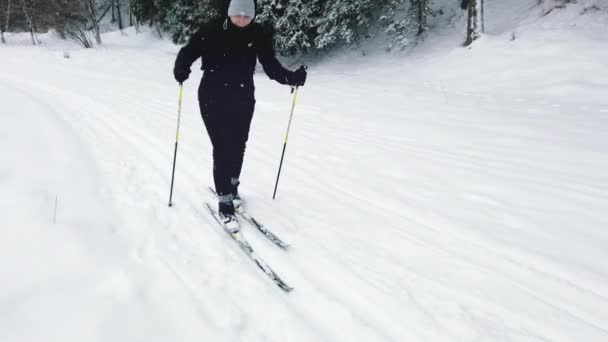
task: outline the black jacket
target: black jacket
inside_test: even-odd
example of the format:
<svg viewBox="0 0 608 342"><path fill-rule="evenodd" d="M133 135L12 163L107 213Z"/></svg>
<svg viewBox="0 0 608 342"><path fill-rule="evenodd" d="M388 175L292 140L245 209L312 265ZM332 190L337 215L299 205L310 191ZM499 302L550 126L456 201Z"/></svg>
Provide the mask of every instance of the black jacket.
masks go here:
<svg viewBox="0 0 608 342"><path fill-rule="evenodd" d="M224 100L235 101L247 101L254 100L254 89L253 76L256 64L256 57L260 61L266 74L272 79L282 84L287 84L294 73L284 68L276 58L273 46L273 35L271 30L263 28L260 24L253 22L245 28L240 28L232 24L230 19L220 21L214 21L203 26L192 36L187 44L180 50L175 63L175 70L182 71L189 71L192 64L197 58L202 57L202 69L204 73L199 90L199 100L204 101Z"/></svg>

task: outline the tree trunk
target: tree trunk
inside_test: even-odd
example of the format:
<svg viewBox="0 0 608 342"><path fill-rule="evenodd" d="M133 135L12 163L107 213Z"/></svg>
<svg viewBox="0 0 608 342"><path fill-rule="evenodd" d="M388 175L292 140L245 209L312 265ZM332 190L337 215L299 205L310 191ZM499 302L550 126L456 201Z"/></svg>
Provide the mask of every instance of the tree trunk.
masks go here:
<svg viewBox="0 0 608 342"><path fill-rule="evenodd" d="M118 24L120 30L122 31L124 27L123 26L122 18L122 14L120 6L121 1L120 0L116 0L116 9Z"/></svg>
<svg viewBox="0 0 608 342"><path fill-rule="evenodd" d="M9 31L9 27L11 10L11 6L12 0L7 0L7 5L5 21L5 25L2 25L2 23L0 23L0 41L4 44L6 44L6 40L4 34L4 32L8 32Z"/></svg>
<svg viewBox="0 0 608 342"><path fill-rule="evenodd" d="M474 42L474 41L480 37L480 33L479 31L481 26L480 23L480 0L468 0L468 11L467 32L467 36L466 41L464 45L467 46Z"/></svg>
<svg viewBox="0 0 608 342"><path fill-rule="evenodd" d="M8 0L7 10L6 17L6 24L4 28L4 29L7 33L9 30L10 19L11 9L12 0Z"/></svg>
<svg viewBox="0 0 608 342"><path fill-rule="evenodd" d="M132 4L132 0L129 0L129 25L130 27L134 26L133 16L132 12L133 8Z"/></svg>
<svg viewBox="0 0 608 342"><path fill-rule="evenodd" d="M481 32L484 33L485 33L485 0L480 0L481 2Z"/></svg>
<svg viewBox="0 0 608 342"><path fill-rule="evenodd" d="M157 36L162 39L163 38L162 31L160 25L161 24L157 21L156 20L155 24L154 24Z"/></svg>
<svg viewBox="0 0 608 342"><path fill-rule="evenodd" d="M21 0L21 3L22 9L26 18L26 21L30 31L33 45L36 45L36 41L35 37L34 28L31 15L28 10L25 0Z"/></svg>
<svg viewBox="0 0 608 342"><path fill-rule="evenodd" d="M417 35L421 35L426 29L427 13L427 0L418 0L417 3L417 14L418 30Z"/></svg>
<svg viewBox="0 0 608 342"><path fill-rule="evenodd" d="M116 22L115 9L114 5L115 5L116 0L111 0L111 22L114 23Z"/></svg>
<svg viewBox="0 0 608 342"><path fill-rule="evenodd" d="M100 33L99 25L98 25L96 9L95 2L94 0L86 0L86 5L88 14L93 26L93 29L95 33L95 38L98 45L102 44Z"/></svg>

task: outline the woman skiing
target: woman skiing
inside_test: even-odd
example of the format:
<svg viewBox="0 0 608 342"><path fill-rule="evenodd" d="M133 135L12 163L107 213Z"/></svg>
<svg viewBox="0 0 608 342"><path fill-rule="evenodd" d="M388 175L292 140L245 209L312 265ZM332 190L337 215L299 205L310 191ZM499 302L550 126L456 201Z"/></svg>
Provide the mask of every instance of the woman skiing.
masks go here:
<svg viewBox="0 0 608 342"><path fill-rule="evenodd" d="M275 57L272 32L254 21L256 12L254 0L231 0L228 7L227 16L220 20L204 24L190 39L188 43L179 51L174 68L175 79L181 84L188 79L191 65L201 56L203 74L198 93L201 114L213 147L213 172L215 187L219 200L219 215L226 230L232 233L239 231L239 225L235 215L235 206L241 205L238 189L241 170L255 104L253 75L258 58L269 78L283 84L295 87L304 85L307 75L305 65L294 71L286 70Z"/></svg>

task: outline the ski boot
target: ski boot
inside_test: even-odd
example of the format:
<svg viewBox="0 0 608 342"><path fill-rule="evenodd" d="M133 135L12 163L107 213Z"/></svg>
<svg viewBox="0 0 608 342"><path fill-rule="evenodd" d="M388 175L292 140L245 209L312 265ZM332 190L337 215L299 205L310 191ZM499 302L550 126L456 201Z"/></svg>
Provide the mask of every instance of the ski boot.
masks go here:
<svg viewBox="0 0 608 342"><path fill-rule="evenodd" d="M224 198L220 199L219 206L218 215L225 229L228 233L232 234L236 233L240 231L240 226L235 213L235 208L233 204L233 195L229 195Z"/></svg>

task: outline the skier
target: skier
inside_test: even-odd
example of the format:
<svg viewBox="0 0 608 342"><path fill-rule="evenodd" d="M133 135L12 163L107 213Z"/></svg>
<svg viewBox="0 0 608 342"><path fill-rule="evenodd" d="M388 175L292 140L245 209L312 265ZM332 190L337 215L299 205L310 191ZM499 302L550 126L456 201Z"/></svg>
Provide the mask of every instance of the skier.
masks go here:
<svg viewBox="0 0 608 342"><path fill-rule="evenodd" d="M269 78L282 84L294 87L303 86L307 76L306 67L302 66L295 71L286 70L275 57L272 32L254 21L256 13L254 0L230 0L226 16L220 20L206 23L191 37L189 41L179 52L175 62L174 71L175 79L181 84L188 79L191 65L201 56L203 75L198 92L199 104L202 118L213 147L213 173L216 192L219 200L218 213L226 230L231 233L239 232L240 227L235 215L235 208L241 205L238 189L241 170L255 104L253 75L258 58Z"/></svg>

